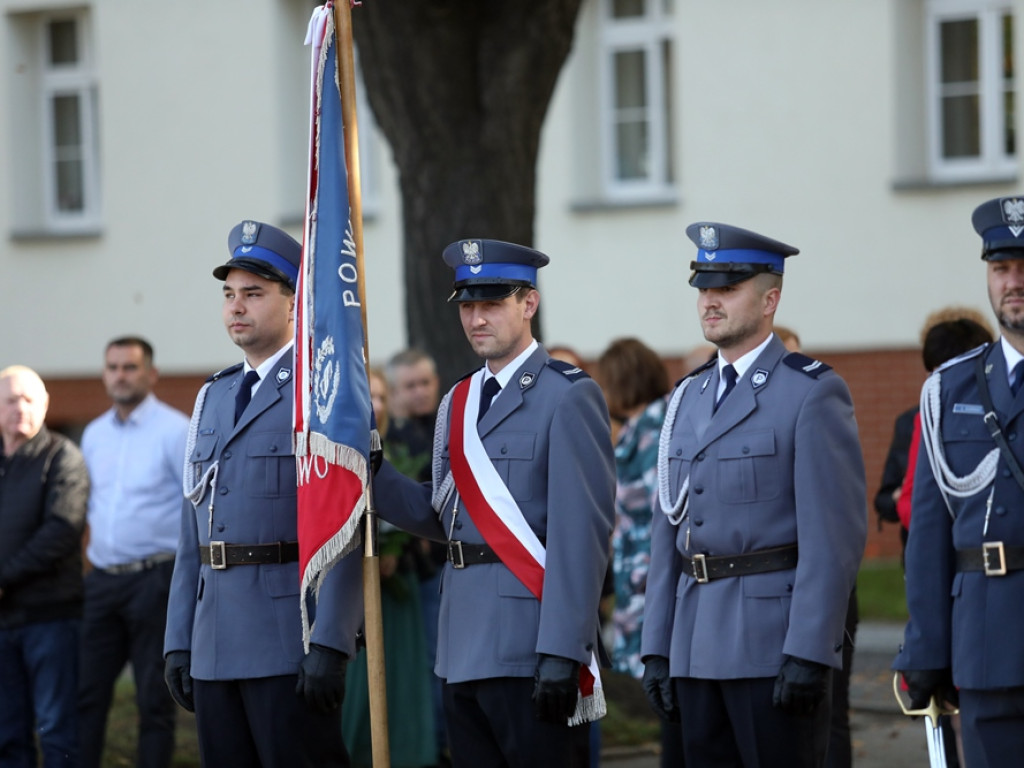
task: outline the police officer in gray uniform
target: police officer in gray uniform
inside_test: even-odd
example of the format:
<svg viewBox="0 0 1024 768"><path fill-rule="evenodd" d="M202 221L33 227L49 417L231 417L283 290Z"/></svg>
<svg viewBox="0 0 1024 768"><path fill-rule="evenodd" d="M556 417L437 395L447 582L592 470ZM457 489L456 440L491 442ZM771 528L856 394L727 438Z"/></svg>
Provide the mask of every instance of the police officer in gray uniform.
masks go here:
<svg viewBox="0 0 1024 768"><path fill-rule="evenodd" d="M443 258L455 271L454 294L465 333L475 352L488 363L462 379L442 401L435 435L432 485L418 485L384 464L375 481L378 509L384 518L419 535L448 543L448 559L442 576L436 672L444 681L444 703L453 763L456 767L502 766L533 768L584 765L588 728L578 725L603 714L600 684L594 677L598 647L598 605L608 560L614 509L614 467L607 410L599 386L578 368L551 358L533 338L530 324L540 301L535 275L549 257L531 249L494 240L462 240L447 247Z"/></svg>
<svg viewBox="0 0 1024 768"><path fill-rule="evenodd" d="M686 764L696 766L822 766L827 746L832 669L841 669L846 609L866 540L865 474L850 393L844 381L825 364L787 349L771 328L780 299L785 259L798 249L744 229L704 221L688 227L687 233L699 248L690 283L699 290L698 311L705 338L719 347L717 357L682 380L672 394L659 446L659 499L655 506L642 642L645 690L654 709L667 719L680 720Z"/></svg>
<svg viewBox="0 0 1024 768"><path fill-rule="evenodd" d="M301 258L301 246L285 232L266 224L247 220L234 228L229 237L230 260L213 272L223 282L223 319L230 338L245 352L245 361L211 377L200 391L191 422L186 455L182 525L169 602L165 643L166 677L171 694L182 707L195 711L201 759L204 765L270 766L345 766L350 762L341 737L339 708L344 691L345 664L355 651L355 638L362 619L361 565L358 553L345 558L326 575L316 608L309 652L304 654L300 615L300 583L298 571L296 468L293 445L295 283Z"/></svg>
<svg viewBox="0 0 1024 768"><path fill-rule="evenodd" d="M894 668L904 672L913 708L924 707L934 695L940 702L959 700L965 764L972 768L1019 765L1024 755L1024 475L1019 467L1024 456L1024 394L1020 394L1024 373L1024 197L996 198L975 209L972 224L983 240L982 259L986 262L989 298L1000 327L1001 339L953 360L936 370L923 386L921 401L921 450L914 481L911 528L906 550L906 590L910 618Z"/></svg>

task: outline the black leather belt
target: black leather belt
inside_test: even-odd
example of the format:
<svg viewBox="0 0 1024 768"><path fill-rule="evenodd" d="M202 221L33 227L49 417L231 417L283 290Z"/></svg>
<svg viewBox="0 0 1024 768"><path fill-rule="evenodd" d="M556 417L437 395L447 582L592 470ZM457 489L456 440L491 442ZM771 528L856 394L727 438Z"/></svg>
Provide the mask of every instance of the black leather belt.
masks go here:
<svg viewBox="0 0 1024 768"><path fill-rule="evenodd" d="M114 575L134 574L149 570L161 564L172 562L175 558L175 553L171 552L157 554L146 558L126 563L117 564L101 568L97 566L96 570L107 574Z"/></svg>
<svg viewBox="0 0 1024 768"><path fill-rule="evenodd" d="M683 567L700 583L730 577L749 575L790 569L796 567L798 558L798 548L796 544L765 549L743 554L728 556L707 556L699 553L691 558L682 555Z"/></svg>
<svg viewBox="0 0 1024 768"><path fill-rule="evenodd" d="M447 545L447 558L454 568L459 569L472 565L478 564L497 563L501 562L500 557L487 544L472 544L459 541L449 541Z"/></svg>
<svg viewBox="0 0 1024 768"><path fill-rule="evenodd" d="M1003 542L986 542L979 548L956 550L956 557L957 571L961 572L974 571L982 571L987 576L1004 576L1008 571L1024 569L1024 547L1010 547L1004 546Z"/></svg>
<svg viewBox="0 0 1024 768"><path fill-rule="evenodd" d="M200 562L209 565L216 570L224 569L230 566L256 564L274 564L294 562L298 560L298 541L251 545L237 544L228 544L222 541L211 541L209 546L199 546Z"/></svg>

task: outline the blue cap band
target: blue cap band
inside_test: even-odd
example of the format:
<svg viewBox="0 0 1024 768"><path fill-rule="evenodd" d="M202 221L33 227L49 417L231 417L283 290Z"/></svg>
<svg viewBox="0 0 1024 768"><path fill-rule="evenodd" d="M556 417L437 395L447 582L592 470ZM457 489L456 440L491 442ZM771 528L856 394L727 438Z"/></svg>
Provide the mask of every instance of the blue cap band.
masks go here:
<svg viewBox="0 0 1024 768"><path fill-rule="evenodd" d="M985 230L982 236L983 242L986 247L994 243L1000 243L999 247L1014 247L1004 245L1003 242L1020 242L1020 248L1024 248L1024 240L1020 236L1020 229L1016 235L1009 226L997 226Z"/></svg>
<svg viewBox="0 0 1024 768"><path fill-rule="evenodd" d="M773 270L780 273L784 272L785 257L781 254L773 252L749 249L727 249L712 251L698 249L697 264L733 263L764 264L771 266Z"/></svg>
<svg viewBox="0 0 1024 768"><path fill-rule="evenodd" d="M499 279L509 281L521 281L536 286L537 267L522 264L502 263L485 263L473 267L466 265L461 265L455 268L455 283L470 280L479 281Z"/></svg>
<svg viewBox="0 0 1024 768"><path fill-rule="evenodd" d="M243 246L234 249L233 259L250 259L265 262L290 279L293 285L297 282L298 270L296 266L286 259L273 251L257 246Z"/></svg>

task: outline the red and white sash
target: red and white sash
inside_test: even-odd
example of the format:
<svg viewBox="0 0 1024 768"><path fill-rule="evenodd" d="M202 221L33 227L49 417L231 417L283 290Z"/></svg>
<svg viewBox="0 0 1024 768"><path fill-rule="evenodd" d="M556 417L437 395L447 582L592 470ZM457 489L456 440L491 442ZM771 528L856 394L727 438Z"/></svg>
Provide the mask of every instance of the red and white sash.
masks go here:
<svg viewBox="0 0 1024 768"><path fill-rule="evenodd" d="M545 562L545 548L524 517L515 500L488 457L478 434L477 421L483 372L460 381L453 391L449 449L452 473L465 509L489 546L498 554L504 564L539 601L542 597ZM569 720L569 726L596 720L607 714L596 655L592 654L588 665L581 665L579 686L580 694L575 713Z"/></svg>

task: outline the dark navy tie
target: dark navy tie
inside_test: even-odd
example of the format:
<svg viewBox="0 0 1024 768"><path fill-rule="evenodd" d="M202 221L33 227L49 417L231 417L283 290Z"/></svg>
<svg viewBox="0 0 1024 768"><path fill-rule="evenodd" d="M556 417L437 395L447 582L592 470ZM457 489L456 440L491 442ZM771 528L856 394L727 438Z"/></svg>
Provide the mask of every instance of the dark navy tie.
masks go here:
<svg viewBox="0 0 1024 768"><path fill-rule="evenodd" d="M732 364L726 364L722 370L722 375L725 381L725 387L721 395L716 402L714 408L716 412L718 408L734 388L738 377L736 370Z"/></svg>
<svg viewBox="0 0 1024 768"><path fill-rule="evenodd" d="M495 377L490 377L484 383L481 393L481 399L478 414L478 424L490 407L493 399L497 395L501 388L500 384Z"/></svg>
<svg viewBox="0 0 1024 768"><path fill-rule="evenodd" d="M1016 396L1021 387L1024 382L1024 360L1020 360L1013 369L1013 380L1010 387L1012 395Z"/></svg>
<svg viewBox="0 0 1024 768"><path fill-rule="evenodd" d="M236 394L235 411L235 423L237 423L251 399L253 386L260 378L258 373L254 370L250 370L243 378L239 390Z"/></svg>

